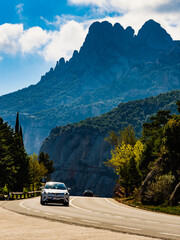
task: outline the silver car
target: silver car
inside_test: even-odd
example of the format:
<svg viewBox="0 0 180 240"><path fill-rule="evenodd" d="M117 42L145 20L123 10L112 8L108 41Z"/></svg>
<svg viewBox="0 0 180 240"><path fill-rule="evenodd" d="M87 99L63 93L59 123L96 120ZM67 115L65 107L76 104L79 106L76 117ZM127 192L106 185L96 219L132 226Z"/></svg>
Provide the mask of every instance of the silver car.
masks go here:
<svg viewBox="0 0 180 240"><path fill-rule="evenodd" d="M67 188L65 184L61 182L46 182L45 187L42 189L40 201L41 205L44 205L46 203L53 203L51 202L63 203L64 206L69 206L69 188Z"/></svg>

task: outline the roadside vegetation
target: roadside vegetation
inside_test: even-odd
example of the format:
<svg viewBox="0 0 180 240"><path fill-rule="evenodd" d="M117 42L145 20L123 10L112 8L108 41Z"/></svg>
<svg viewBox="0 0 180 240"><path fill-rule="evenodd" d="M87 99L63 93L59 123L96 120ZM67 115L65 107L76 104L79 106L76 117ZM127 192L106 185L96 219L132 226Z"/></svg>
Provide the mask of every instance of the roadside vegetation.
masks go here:
<svg viewBox="0 0 180 240"><path fill-rule="evenodd" d="M180 205L174 206L170 206L166 204L158 205L157 206L153 205L148 205L142 204L139 200L138 202L137 198L133 197L122 198L116 197L115 199L119 202L134 207L152 211L164 213L176 215L180 215Z"/></svg>
<svg viewBox="0 0 180 240"><path fill-rule="evenodd" d="M105 164L108 166L113 168L118 177L118 181L114 192L116 197L127 198L131 196L131 204L135 204L141 206L143 205L150 209L159 210L163 212L171 211L173 208L179 215L179 207L171 208L167 206L178 206L180 199L180 121L180 114L173 114L169 111L158 111L155 116L150 117L150 121L143 124L142 136L138 139L135 136L134 128L130 125L117 133L111 131L109 135L106 139L112 145L111 158ZM178 112L180 113L180 100L177 103Z"/></svg>
<svg viewBox="0 0 180 240"><path fill-rule="evenodd" d="M23 134L21 126L19 124L19 113L17 113L15 128L14 130L6 121L5 123L1 117L0 120L0 193L7 194L12 191L17 192L30 191L39 189L40 185L41 185L42 179L49 180L51 175L54 170L53 165L53 161L49 159L48 154L40 153L38 157L35 153L29 157L25 150L23 140Z"/></svg>

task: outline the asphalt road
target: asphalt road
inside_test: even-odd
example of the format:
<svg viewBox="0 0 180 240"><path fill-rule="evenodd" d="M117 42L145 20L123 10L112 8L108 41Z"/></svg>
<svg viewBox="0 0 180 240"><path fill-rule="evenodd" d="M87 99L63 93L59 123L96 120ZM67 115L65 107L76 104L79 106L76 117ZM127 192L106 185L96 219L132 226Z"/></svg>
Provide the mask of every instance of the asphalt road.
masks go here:
<svg viewBox="0 0 180 240"><path fill-rule="evenodd" d="M102 229L106 229L118 232L122 232L132 234L162 239L171 239L180 240L180 217L176 216L152 212L134 208L119 203L112 199L108 198L75 197L71 197L70 202L70 207L65 207L61 205L55 204L50 204L44 206L40 205L40 198L38 198L16 201L11 201L3 203L3 207L9 210L13 211L30 216L52 220L72 224L83 226L88 226L97 228Z"/></svg>

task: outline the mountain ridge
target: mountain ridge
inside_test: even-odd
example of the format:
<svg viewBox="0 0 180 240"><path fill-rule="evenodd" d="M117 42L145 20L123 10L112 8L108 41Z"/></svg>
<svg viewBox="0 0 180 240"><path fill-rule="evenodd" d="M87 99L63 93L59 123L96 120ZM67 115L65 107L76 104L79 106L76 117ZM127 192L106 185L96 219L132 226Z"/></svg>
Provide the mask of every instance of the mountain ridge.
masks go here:
<svg viewBox="0 0 180 240"><path fill-rule="evenodd" d="M0 97L0 112L3 118L13 125L15 117L16 111L20 112L25 141L25 145L28 152L38 152L41 143L53 127L79 121L83 119L104 113L116 107L119 103L147 97L172 90L180 88L180 63L179 59L180 45L180 41L173 41L169 34L157 23L152 20L148 20L135 36L134 31L131 27L124 28L118 23L113 25L107 22L96 22L91 25L83 45L79 51L75 50L71 59L66 62L63 57L58 61L55 67L45 74L37 84L10 94L6 95Z"/></svg>

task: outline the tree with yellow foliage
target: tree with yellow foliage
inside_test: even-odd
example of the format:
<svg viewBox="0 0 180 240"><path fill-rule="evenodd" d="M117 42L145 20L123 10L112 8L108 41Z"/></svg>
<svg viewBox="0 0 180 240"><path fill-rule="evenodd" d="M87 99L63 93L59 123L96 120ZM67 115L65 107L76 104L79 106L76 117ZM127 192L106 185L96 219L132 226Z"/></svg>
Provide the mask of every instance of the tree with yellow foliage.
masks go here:
<svg viewBox="0 0 180 240"><path fill-rule="evenodd" d="M135 138L135 134L133 128L130 126L121 131L119 135L115 137L115 133L112 135L114 139L119 139L118 141L114 141L118 144L115 144L114 149L111 150L111 154L112 156L110 160L106 163L106 165L112 167L117 175L119 176L119 184L124 188L126 196L128 196L133 193L135 187L139 187L141 183L141 179L139 170L138 165L139 167L139 160L140 160L143 149L143 145L140 141Z"/></svg>
<svg viewBox="0 0 180 240"><path fill-rule="evenodd" d="M39 162L38 160L38 156L35 154L34 154L30 156L29 163L29 169L30 181L32 185L32 189L33 191L40 186L41 181L44 176L46 176L47 172L47 170L44 165L44 164Z"/></svg>

